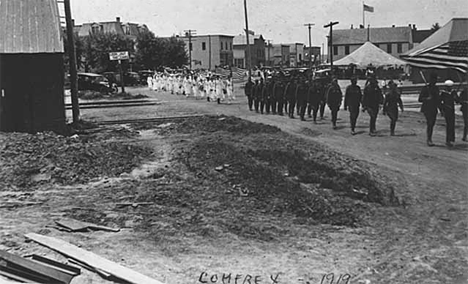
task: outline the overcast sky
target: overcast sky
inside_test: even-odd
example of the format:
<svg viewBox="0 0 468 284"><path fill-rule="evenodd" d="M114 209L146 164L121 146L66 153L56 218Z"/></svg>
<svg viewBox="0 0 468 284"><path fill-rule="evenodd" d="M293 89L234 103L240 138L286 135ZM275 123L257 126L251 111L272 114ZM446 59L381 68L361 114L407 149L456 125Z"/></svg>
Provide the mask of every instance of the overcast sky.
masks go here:
<svg viewBox="0 0 468 284"><path fill-rule="evenodd" d="M72 6L72 13L76 23L107 21L112 21L118 16L125 22L133 22L147 25L157 36L167 36L180 33L188 29L196 30L197 34L220 34L237 35L243 32L245 24L243 0L71 0ZM352 24L356 27L363 22L362 0L247 0L249 19L249 29L258 34L262 34L266 40L270 40L274 43L283 43L300 42L308 44L308 30L304 23L316 23L312 30L312 44L321 46L325 42L328 30L322 27L330 21L336 21L340 23L333 28L340 29L348 29ZM437 22L442 26L454 17L468 17L468 5L466 0L366 0L364 4L374 7L374 13L366 12L366 23L372 27L403 26L414 23L420 29L429 29L431 25Z"/></svg>

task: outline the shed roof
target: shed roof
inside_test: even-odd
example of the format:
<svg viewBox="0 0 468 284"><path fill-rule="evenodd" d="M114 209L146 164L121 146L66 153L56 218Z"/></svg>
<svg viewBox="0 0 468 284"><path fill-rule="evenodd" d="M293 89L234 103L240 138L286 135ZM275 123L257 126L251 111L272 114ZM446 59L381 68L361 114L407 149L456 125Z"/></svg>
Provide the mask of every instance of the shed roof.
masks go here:
<svg viewBox="0 0 468 284"><path fill-rule="evenodd" d="M412 31L410 27L386 27L384 28L370 28L370 41L374 43L398 43L411 42L412 36ZM343 45L362 44L367 42L367 36L368 30L363 28L361 29L349 29L333 30L333 45Z"/></svg>
<svg viewBox="0 0 468 284"><path fill-rule="evenodd" d="M0 53L8 54L25 53L63 53L64 50L60 24L59 14L56 0L0 0Z"/></svg>

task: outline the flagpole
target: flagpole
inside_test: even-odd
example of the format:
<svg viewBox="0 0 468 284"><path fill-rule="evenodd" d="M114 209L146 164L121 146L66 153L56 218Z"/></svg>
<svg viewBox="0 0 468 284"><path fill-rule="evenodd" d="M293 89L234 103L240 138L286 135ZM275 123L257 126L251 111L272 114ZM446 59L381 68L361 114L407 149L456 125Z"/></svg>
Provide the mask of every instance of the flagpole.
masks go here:
<svg viewBox="0 0 468 284"><path fill-rule="evenodd" d="M362 2L362 6L363 20L363 27L365 27L365 15L364 2Z"/></svg>

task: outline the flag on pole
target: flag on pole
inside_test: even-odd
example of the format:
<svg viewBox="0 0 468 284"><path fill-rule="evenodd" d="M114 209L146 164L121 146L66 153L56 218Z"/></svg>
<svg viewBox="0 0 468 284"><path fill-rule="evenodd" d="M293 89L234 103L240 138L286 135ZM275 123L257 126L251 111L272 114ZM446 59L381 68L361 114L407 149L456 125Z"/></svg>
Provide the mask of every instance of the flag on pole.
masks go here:
<svg viewBox="0 0 468 284"><path fill-rule="evenodd" d="M363 7L364 11L371 12L373 13L374 11L374 7L366 5L367 4L363 4Z"/></svg>

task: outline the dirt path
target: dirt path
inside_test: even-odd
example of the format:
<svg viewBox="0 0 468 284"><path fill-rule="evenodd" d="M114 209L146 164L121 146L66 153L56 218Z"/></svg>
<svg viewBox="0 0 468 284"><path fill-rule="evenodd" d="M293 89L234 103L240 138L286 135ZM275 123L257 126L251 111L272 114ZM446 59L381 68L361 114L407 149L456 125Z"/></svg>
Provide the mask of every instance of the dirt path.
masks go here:
<svg viewBox="0 0 468 284"><path fill-rule="evenodd" d="M171 113L208 113L232 115L255 122L278 126L284 131L322 143L344 154L370 162L394 175L401 183L398 193L404 207L382 208L374 213L377 218L372 218L370 227L374 231L371 235L376 247L369 261L370 270L361 274L362 279L379 280L374 283L413 283L417 280L426 283L423 278L427 276L427 283L463 283L467 282L468 244L467 232L468 220L468 144L460 141L462 122L458 117L456 130L457 142L453 149L447 149L444 144L445 138L445 130L443 118L438 118L434 137L437 147L427 147L425 143L425 124L423 116L418 111L408 111L401 114L395 137L389 137L389 119L380 114L377 125L379 135L372 137L367 136L368 116L361 112L358 122L359 135L350 136L348 125L348 113L342 110L339 112L338 130L332 130L329 120L321 121L316 126L310 122L301 122L297 119L292 120L285 117L269 115L261 115L248 111L244 97L230 105L210 103L164 94L151 94L164 101Z"/></svg>
<svg viewBox="0 0 468 284"><path fill-rule="evenodd" d="M468 145L458 141L452 150L441 146L429 148L424 143L424 121L418 112L404 112L397 127L397 136L390 138L387 131L388 121L386 117L379 117L377 128L381 132L375 137L367 136L368 114L361 114L358 124L360 135L349 135L347 113L340 111L339 130L332 130L328 119L317 124L270 115L261 115L248 111L243 97L231 105L209 103L172 95L150 92L142 88L131 91L159 98L164 104L147 107L82 111L83 118L101 120L193 114L217 114L232 115L251 121L275 126L288 133L340 153L351 166L363 160L372 167L369 171L389 176L402 205L390 207L373 203L365 206L367 214L358 227L312 224L289 214L268 215L250 199L217 192L233 187L208 169L199 173L191 173L187 165L179 162L174 156L175 152L191 154L186 141L229 142L230 134L215 134L206 138L182 133L164 138L150 129L141 131L139 136L124 141L152 148L154 152L140 169L115 178L101 178L88 184L77 186L48 186L32 193L16 188L1 190L0 201L19 200L38 203L33 205L0 208L0 248L11 248L18 254L39 253L51 256L51 252L32 243L24 243L23 234L33 231L61 238L167 283L334 283L361 283L466 283L468 279L467 196L467 171ZM95 232L70 234L46 227L53 219L66 216L123 227L120 233ZM152 198L156 204L150 209L128 207L116 209L115 200L133 202ZM272 144L271 135L258 133L250 136L232 136L233 144L242 147L241 142L257 143L251 136L263 139L263 144ZM83 276L75 278L72 284L105 282L95 273L85 272ZM434 139L437 145L444 145L443 126L439 119ZM192 200L194 204L180 204L177 200ZM457 135L461 131L458 122ZM339 208L342 204L331 204Z"/></svg>

